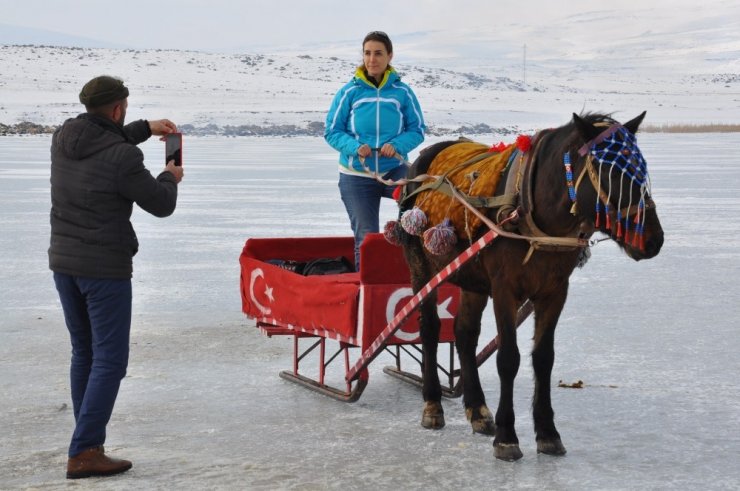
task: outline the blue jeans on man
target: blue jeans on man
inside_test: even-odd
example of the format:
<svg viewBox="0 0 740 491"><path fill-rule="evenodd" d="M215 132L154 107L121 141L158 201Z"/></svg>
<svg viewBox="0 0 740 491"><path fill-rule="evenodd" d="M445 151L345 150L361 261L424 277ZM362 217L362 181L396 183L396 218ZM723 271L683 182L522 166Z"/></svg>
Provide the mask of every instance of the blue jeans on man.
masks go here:
<svg viewBox="0 0 740 491"><path fill-rule="evenodd" d="M380 201L382 197L391 198L395 187L386 185L377 181L373 178L352 175L340 173L338 185L341 197L347 211L350 221L354 236L355 268L359 272L360 260L360 246L366 234L379 232L379 221ZM401 165L382 175L383 179L396 181L406 177L408 169L406 165Z"/></svg>
<svg viewBox="0 0 740 491"><path fill-rule="evenodd" d="M73 457L85 450L103 445L106 437L106 426L111 416L121 381L125 375L128 362L132 299L131 279L101 279L73 276L55 272L54 279L62 305L66 324L70 334L72 349L70 372L71 393L76 424L69 449L69 456Z"/></svg>

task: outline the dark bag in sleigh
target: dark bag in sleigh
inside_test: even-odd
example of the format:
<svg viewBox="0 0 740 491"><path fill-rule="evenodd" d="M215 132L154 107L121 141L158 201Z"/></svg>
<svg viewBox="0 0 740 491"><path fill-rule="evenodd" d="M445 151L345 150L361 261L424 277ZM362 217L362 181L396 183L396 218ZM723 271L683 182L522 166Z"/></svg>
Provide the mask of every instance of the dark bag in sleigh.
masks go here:
<svg viewBox="0 0 740 491"><path fill-rule="evenodd" d="M354 266L343 256L339 256L334 258L317 258L306 262L302 262L290 260L273 259L265 261L283 269L307 276L314 275L330 275L354 272Z"/></svg>
<svg viewBox="0 0 740 491"><path fill-rule="evenodd" d="M335 258L317 258L306 263L301 273L306 276L315 275L328 275L348 273L354 272L354 267L343 255Z"/></svg>

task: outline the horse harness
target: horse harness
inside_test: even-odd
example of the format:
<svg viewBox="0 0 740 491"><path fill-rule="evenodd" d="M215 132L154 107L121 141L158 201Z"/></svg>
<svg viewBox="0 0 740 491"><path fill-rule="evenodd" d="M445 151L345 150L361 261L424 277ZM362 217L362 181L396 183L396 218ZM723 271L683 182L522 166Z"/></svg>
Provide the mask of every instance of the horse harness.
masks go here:
<svg viewBox="0 0 740 491"><path fill-rule="evenodd" d="M537 226L532 216L533 206L531 181L536 160L533 156L539 147L542 132L538 132L533 139L534 151L515 150L504 169L509 169L503 194L498 196L470 196L461 191L448 179L449 175L489 157L488 152L478 155L455 166L439 176L418 176L427 179L433 177L433 181L422 185L411 193L402 197L403 202L424 191L434 191L443 193L459 201L469 211L474 214L487 226L502 236L514 239L527 240L530 244L530 249L524 259L525 264L535 250L569 251L590 246L588 240L593 230L593 226L586 236L582 232L582 227L576 227L575 233L564 237L549 236ZM495 223L479 210L481 208L498 209ZM514 223L521 233L513 233ZM461 137L462 142L468 140Z"/></svg>
<svg viewBox="0 0 740 491"><path fill-rule="evenodd" d="M432 191L441 192L460 201L470 212L474 214L487 226L503 236L515 239L526 240L530 243L530 248L524 260L525 264L536 250L556 251L563 252L591 246L590 238L598 224L582 216L566 236L550 236L538 227L533 216L534 209L533 180L537 166L536 156L547 130L536 132L533 138L531 151L515 150L505 168L509 170L506 179L503 194L498 196L469 196L455 187L448 178L450 174L472 165L488 157L486 153L473 157L455 166L439 176L419 176L411 181L434 179L401 198L405 201L423 191ZM574 184L572 178L569 153L565 153L564 162L566 168L569 194L572 202L570 213L577 217L577 191L587 174L596 192L598 197L606 206L607 215L609 210L610 196L602 187L599 174L594 164L594 157L588 151L621 128L621 124L612 124L594 139L584 144L579 150L579 155L586 157L584 165ZM618 210L618 217L630 217L640 212L642 208L648 209L656 206L650 197L635 204L630 203L625 207ZM497 209L495 223L480 212L480 208ZM519 229L519 233L510 232L514 226ZM510 230L502 230L503 225Z"/></svg>

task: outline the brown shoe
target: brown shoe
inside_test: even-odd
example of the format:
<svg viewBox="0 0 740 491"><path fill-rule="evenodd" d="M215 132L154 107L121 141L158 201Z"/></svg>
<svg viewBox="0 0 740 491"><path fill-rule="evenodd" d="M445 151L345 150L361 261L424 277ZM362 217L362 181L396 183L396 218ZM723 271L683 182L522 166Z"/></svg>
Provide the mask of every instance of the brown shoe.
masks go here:
<svg viewBox="0 0 740 491"><path fill-rule="evenodd" d="M132 462L125 460L112 458L105 456L103 446L88 449L75 456L68 459L67 472L66 477L69 479L85 478L95 476L108 476L118 474L129 470L132 466Z"/></svg>

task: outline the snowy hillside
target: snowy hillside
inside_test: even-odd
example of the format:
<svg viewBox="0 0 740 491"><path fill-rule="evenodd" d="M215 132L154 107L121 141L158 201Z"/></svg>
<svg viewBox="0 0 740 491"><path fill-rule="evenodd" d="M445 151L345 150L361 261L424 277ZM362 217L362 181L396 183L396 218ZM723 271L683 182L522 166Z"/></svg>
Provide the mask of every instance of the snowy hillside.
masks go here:
<svg viewBox="0 0 740 491"><path fill-rule="evenodd" d="M740 7L727 2L726 8L709 13L698 8L678 18L668 10L649 7L618 19L597 10L564 17L559 23L527 25L513 21L502 30L488 26L399 34L394 65L419 96L431 134L486 132L510 133L563 124L573 112L594 111L614 113L618 119L628 119L647 109L647 124L740 123ZM0 124L11 125L25 121L53 126L83 110L76 97L84 82L100 73L122 77L131 90L129 118L171 118L193 134L319 134L332 96L349 78L360 59L358 47L350 43L322 44L276 49L273 54L59 47L0 45Z"/></svg>

